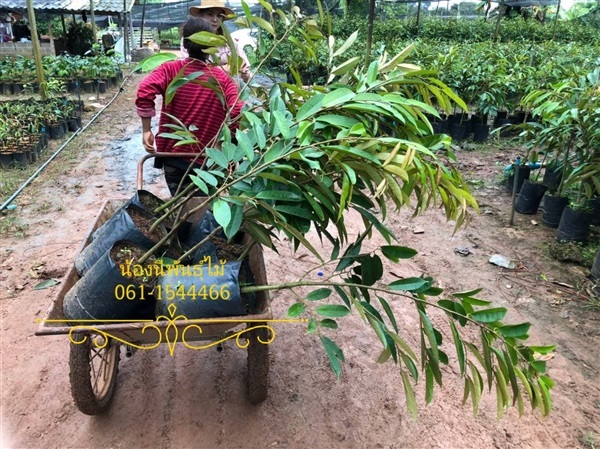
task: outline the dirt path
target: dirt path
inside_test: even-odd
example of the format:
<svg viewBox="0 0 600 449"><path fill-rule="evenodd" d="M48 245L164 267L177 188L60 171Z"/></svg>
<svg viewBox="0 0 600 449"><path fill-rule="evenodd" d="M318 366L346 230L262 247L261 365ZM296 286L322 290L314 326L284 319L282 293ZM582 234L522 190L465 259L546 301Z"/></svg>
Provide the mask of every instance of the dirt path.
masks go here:
<svg viewBox="0 0 600 449"><path fill-rule="evenodd" d="M585 284L585 271L550 260L544 249L553 232L530 222L533 217L517 216L517 227L508 227L508 195L494 183L496 175L510 158L510 151L500 154L458 153L464 172L480 186L476 191L483 213L468 228L452 236L452 226L437 209L411 220L406 210L390 222L401 243L416 248L420 255L392 269L398 275L419 275L423 270L436 278L440 286L454 292L484 286L483 296L509 308L510 321L532 321L532 341L558 344L557 354L549 363L549 375L557 382L553 391L553 413L544 419L529 411L520 420L512 409L498 422L494 394L486 394L477 417L472 416L470 405L461 406L462 388L455 362L444 368L445 384L428 407L424 406L423 382L417 387L420 417L414 422L407 413L399 372L391 365L377 366L378 345L355 314L342 321L342 328L331 335L344 349L347 361L341 381L336 382L319 343L298 324L277 324L275 341L270 345L270 396L261 406L251 406L246 399L246 354L234 345L225 345L224 351L192 351L179 345L171 358L166 346L126 358L123 353L114 401L105 416L89 417L77 411L70 395L67 336L36 337L34 319L43 316L57 287L39 291L32 289L41 279L62 277L72 260L97 211L105 199L132 195L136 162L143 152L139 143L140 127L132 106L137 78L133 79L108 111L74 143L74 156L63 155L18 198L18 232L2 236L0 268L2 448L307 448L557 448L594 447L585 438L598 444L600 432L600 340L599 313L583 309L584 302L571 291L550 282L556 280L573 285ZM280 244L280 254L266 253L270 282L292 280L310 268L310 256L293 253L285 241ZM415 344L417 320L412 303L397 301L393 305L407 340ZM519 260L519 269L508 273L486 261L496 252ZM163 195L167 190L158 171L149 168L145 183L151 191ZM283 317L292 300L282 294L274 294L273 316ZM473 254L461 258L452 249L461 246L468 246ZM414 228L422 228L423 234L413 234Z"/></svg>

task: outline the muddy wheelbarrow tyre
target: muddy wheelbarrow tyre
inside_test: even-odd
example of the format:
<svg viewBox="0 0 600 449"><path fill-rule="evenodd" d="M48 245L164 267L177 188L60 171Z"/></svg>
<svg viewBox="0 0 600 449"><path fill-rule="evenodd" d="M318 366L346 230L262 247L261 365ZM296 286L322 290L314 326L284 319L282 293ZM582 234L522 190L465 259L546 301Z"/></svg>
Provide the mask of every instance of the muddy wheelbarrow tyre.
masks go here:
<svg viewBox="0 0 600 449"><path fill-rule="evenodd" d="M89 415L98 415L105 411L109 405L112 398L116 383L120 353L120 346L109 341L104 348L98 349L92 342L93 335L73 334L73 341L84 341L80 344L70 343L70 380L72 396L78 409L83 413Z"/></svg>
<svg viewBox="0 0 600 449"><path fill-rule="evenodd" d="M248 332L249 343L247 363L248 373L247 377L248 383L248 399L253 404L258 404L267 399L268 393L269 361L268 353L269 345L261 343L258 339L265 342L269 341L269 330L265 328L257 328Z"/></svg>

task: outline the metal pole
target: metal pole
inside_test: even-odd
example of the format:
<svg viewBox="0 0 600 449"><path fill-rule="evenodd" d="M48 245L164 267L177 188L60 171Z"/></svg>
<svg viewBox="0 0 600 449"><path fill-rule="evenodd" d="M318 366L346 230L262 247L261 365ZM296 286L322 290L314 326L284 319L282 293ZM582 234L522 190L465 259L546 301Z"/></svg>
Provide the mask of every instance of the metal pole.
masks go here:
<svg viewBox="0 0 600 449"><path fill-rule="evenodd" d="M512 191L512 203L511 210L510 225L513 226L514 224L515 205L517 192L518 179L520 163L520 157L517 157L514 164L515 168L514 173L514 177Z"/></svg>
<svg viewBox="0 0 600 449"><path fill-rule="evenodd" d="M144 1L142 8L142 14L140 30L140 48L142 47L143 35L144 28L145 16L146 5L147 1L145 0Z"/></svg>
<svg viewBox="0 0 600 449"><path fill-rule="evenodd" d="M41 100L46 100L46 82L43 70L42 62L40 45L37 30L36 20L35 17L32 0L27 0L27 4L28 18L31 31L33 53L36 67L36 71L39 87L39 91Z"/></svg>
<svg viewBox="0 0 600 449"><path fill-rule="evenodd" d="M499 7L498 16L495 31L493 38L493 42L497 42L500 28L500 25L504 10L504 0L500 0Z"/></svg>
<svg viewBox="0 0 600 449"><path fill-rule="evenodd" d="M554 20L553 28L552 41L555 39L557 24L560 8L561 4L561 0L558 0L557 8L556 13Z"/></svg>
<svg viewBox="0 0 600 449"><path fill-rule="evenodd" d="M97 43L97 35L95 21L95 17L94 4L93 0L90 0L90 11L92 27L93 39L93 43Z"/></svg>
<svg viewBox="0 0 600 449"><path fill-rule="evenodd" d="M416 35L418 38L419 32L420 22L421 4L421 0L418 0L418 6L416 22Z"/></svg>

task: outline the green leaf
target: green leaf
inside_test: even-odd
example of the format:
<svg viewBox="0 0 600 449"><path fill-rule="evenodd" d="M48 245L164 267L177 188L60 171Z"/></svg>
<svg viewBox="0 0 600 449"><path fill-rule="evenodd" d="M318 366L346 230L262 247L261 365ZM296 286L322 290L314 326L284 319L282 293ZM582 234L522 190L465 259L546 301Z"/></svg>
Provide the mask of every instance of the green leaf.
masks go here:
<svg viewBox="0 0 600 449"><path fill-rule="evenodd" d="M323 345L329 358L332 370L338 379L339 380L341 373L341 368L340 361L344 363L344 356L342 351L337 344L327 337L321 336L320 338Z"/></svg>
<svg viewBox="0 0 600 449"><path fill-rule="evenodd" d="M336 321L332 319L324 319L320 321L320 325L323 327L333 329L337 329L338 327L338 325Z"/></svg>
<svg viewBox="0 0 600 449"><path fill-rule="evenodd" d="M352 100L356 94L353 91L347 88L339 88L332 91L325 95L322 102L322 108L330 108L346 102Z"/></svg>
<svg viewBox="0 0 600 449"><path fill-rule="evenodd" d="M179 57L173 53L164 52L166 53L158 53L145 58L137 64L133 71L147 72L152 71L159 66L166 62L175 60Z"/></svg>
<svg viewBox="0 0 600 449"><path fill-rule="evenodd" d="M208 195L209 191L208 187L203 180L202 180L197 176L193 175L189 175L190 178L195 185L204 193Z"/></svg>
<svg viewBox="0 0 600 449"><path fill-rule="evenodd" d="M232 217L230 207L227 202L220 199L217 199L213 204L213 214L217 223L225 229L230 222Z"/></svg>
<svg viewBox="0 0 600 449"><path fill-rule="evenodd" d="M413 389L408 376L405 371L401 371L406 400L407 402L407 407L412 416L416 421L418 413L416 401Z"/></svg>
<svg viewBox="0 0 600 449"><path fill-rule="evenodd" d="M527 333L532 323L520 323L522 324L511 325L507 325L497 328L498 332L504 337L511 338L516 338L527 337Z"/></svg>
<svg viewBox="0 0 600 449"><path fill-rule="evenodd" d="M349 72L350 71L359 63L361 58L358 56L349 59L341 64L337 66L332 68L331 73L333 75L342 75Z"/></svg>
<svg viewBox="0 0 600 449"><path fill-rule="evenodd" d="M219 166L222 168L228 168L229 162L225 156L221 151L214 148L206 148L206 155Z"/></svg>
<svg viewBox="0 0 600 449"><path fill-rule="evenodd" d="M341 55L355 42L358 35L358 30L354 32L353 32L343 44L333 53L333 57L336 57Z"/></svg>
<svg viewBox="0 0 600 449"><path fill-rule="evenodd" d="M397 263L401 259L408 259L414 257L418 252L412 248L393 245L388 246L381 246L381 250L384 256L390 260Z"/></svg>
<svg viewBox="0 0 600 449"><path fill-rule="evenodd" d="M296 201L301 201L302 197L296 193L290 191L280 190L265 190L258 193L254 198L260 199L273 200Z"/></svg>
<svg viewBox="0 0 600 449"><path fill-rule="evenodd" d="M529 350L530 349L534 352L544 355L548 354L552 352L556 349L556 345L552 345L548 346L529 346Z"/></svg>
<svg viewBox="0 0 600 449"><path fill-rule="evenodd" d="M344 291L342 287L338 286L334 286L334 289L338 295L339 295L349 309L351 307L351 303L349 298L345 291Z"/></svg>
<svg viewBox="0 0 600 449"><path fill-rule="evenodd" d="M302 302L298 302L289 307L287 314L289 317L297 317L301 315L306 309L305 305Z"/></svg>
<svg viewBox="0 0 600 449"><path fill-rule="evenodd" d="M434 377L433 372L430 365L428 364L426 368L426 404L429 404L433 398L434 388Z"/></svg>
<svg viewBox="0 0 600 449"><path fill-rule="evenodd" d="M385 348L382 352L378 359L377 359L376 363L381 364L385 363L390 357L391 356L391 352L390 348Z"/></svg>
<svg viewBox="0 0 600 449"><path fill-rule="evenodd" d="M434 329L429 318L426 313L419 309L419 313L421 317L422 330L428 338L433 355L437 362L439 358L437 343L434 332Z"/></svg>
<svg viewBox="0 0 600 449"><path fill-rule="evenodd" d="M453 296L461 298L470 297L471 297L477 294L483 290L483 288L481 288L477 289L463 292L458 292L453 294Z"/></svg>
<svg viewBox="0 0 600 449"><path fill-rule="evenodd" d="M380 280L383 274L383 265L380 258L376 255L371 256L362 256L360 260L360 272L362 279L364 285L371 286L376 282Z"/></svg>
<svg viewBox="0 0 600 449"><path fill-rule="evenodd" d="M208 32L203 31L194 34L188 37L189 40L204 47L223 47L227 45L225 37Z"/></svg>
<svg viewBox="0 0 600 449"><path fill-rule="evenodd" d="M507 312L507 308L499 307L497 308L491 308L483 310L473 312L470 316L475 321L483 323L492 323L497 321L501 321L505 316Z"/></svg>
<svg viewBox="0 0 600 449"><path fill-rule="evenodd" d="M461 375L464 375L466 366L466 359L463 344L459 334L453 322L450 322L453 338L457 354Z"/></svg>
<svg viewBox="0 0 600 449"><path fill-rule="evenodd" d="M261 28L265 30L270 33L273 37L277 37L275 31L273 27L270 23L263 19L259 17L253 16L250 20L255 23Z"/></svg>
<svg viewBox="0 0 600 449"><path fill-rule="evenodd" d="M546 361L541 361L537 360L539 361L534 361L530 362L531 366L538 372L542 373L546 372Z"/></svg>
<svg viewBox="0 0 600 449"><path fill-rule="evenodd" d="M247 134L238 129L236 132L236 138L239 146L241 146L245 154L248 161L253 163L254 157L254 147Z"/></svg>
<svg viewBox="0 0 600 449"><path fill-rule="evenodd" d="M307 295L306 299L312 301L316 301L324 299L330 296L332 292L332 290L328 288L321 288L311 292Z"/></svg>
<svg viewBox="0 0 600 449"><path fill-rule="evenodd" d="M316 307L316 313L322 316L330 318L340 318L346 316L350 314L350 310L346 307L341 305L324 305Z"/></svg>
<svg viewBox="0 0 600 449"><path fill-rule="evenodd" d="M242 224L243 218L244 207L240 204L231 204L232 217L229 223L224 229L225 234L228 239L230 239L234 237L240 229Z"/></svg>
<svg viewBox="0 0 600 449"><path fill-rule="evenodd" d="M292 123L288 121L283 113L279 111L274 111L273 116L277 124L277 126L284 139L289 139L292 135L291 133Z"/></svg>
<svg viewBox="0 0 600 449"><path fill-rule="evenodd" d="M207 171L198 169L194 169L194 171L205 183L214 187L217 186L218 182L217 178L213 175Z"/></svg>
<svg viewBox="0 0 600 449"><path fill-rule="evenodd" d="M387 301L383 298L379 296L377 296L377 297L381 304L396 333L398 333L398 328L396 320L393 312Z"/></svg>
<svg viewBox="0 0 600 449"><path fill-rule="evenodd" d="M395 281L389 284L388 287L391 290L410 291L414 291L420 289L428 283L425 279L412 277L411 278L407 278Z"/></svg>
<svg viewBox="0 0 600 449"><path fill-rule="evenodd" d="M42 290L57 285L61 282L55 279L48 279L39 283L34 286L34 290Z"/></svg>
<svg viewBox="0 0 600 449"><path fill-rule="evenodd" d="M302 105L298 111L296 115L296 119L299 123L302 120L304 120L313 115L320 110L324 96L323 94L317 94L310 98L307 102Z"/></svg>

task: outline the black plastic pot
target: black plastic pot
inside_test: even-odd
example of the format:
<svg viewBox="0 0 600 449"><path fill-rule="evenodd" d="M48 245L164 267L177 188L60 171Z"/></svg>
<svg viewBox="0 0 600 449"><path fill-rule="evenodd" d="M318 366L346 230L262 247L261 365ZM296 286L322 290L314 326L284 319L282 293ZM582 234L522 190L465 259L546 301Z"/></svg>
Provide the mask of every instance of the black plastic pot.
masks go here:
<svg viewBox="0 0 600 449"><path fill-rule="evenodd" d="M600 226L600 195L599 197L595 197L588 201L588 205L592 208L592 219L591 224L595 226Z"/></svg>
<svg viewBox="0 0 600 449"><path fill-rule="evenodd" d="M559 188L562 177L562 169L559 167L553 166L551 167L547 167L545 171L542 183L547 186L549 191L554 192Z"/></svg>
<svg viewBox="0 0 600 449"><path fill-rule="evenodd" d="M28 165L29 161L27 154L28 153L22 152L16 152L12 154L13 160L14 165L22 168Z"/></svg>
<svg viewBox="0 0 600 449"><path fill-rule="evenodd" d="M459 123L461 122L457 122L455 123L450 125L449 132L454 141L459 142L464 141L468 134L467 126L464 124Z"/></svg>
<svg viewBox="0 0 600 449"><path fill-rule="evenodd" d="M434 128L434 133L439 134L443 133L447 133L449 128L449 124L447 119L441 119L434 121L432 124L433 130Z"/></svg>
<svg viewBox="0 0 600 449"><path fill-rule="evenodd" d="M13 159L12 154L10 154L0 153L0 167L7 169L13 167L14 163Z"/></svg>
<svg viewBox="0 0 600 449"><path fill-rule="evenodd" d="M49 127L50 135L50 139L57 140L55 139L60 139L65 136L64 135L64 130L62 124L63 123L58 123L54 124L51 124Z"/></svg>
<svg viewBox="0 0 600 449"><path fill-rule="evenodd" d="M171 272L159 277L155 291L157 316L162 315L168 316L168 306L174 303L177 307L177 313L185 316L189 319L202 318L214 318L246 315L255 312L255 294L245 295L240 292L240 271L244 270L246 276L251 275L247 262L234 261L223 263L213 259L206 264L188 265L182 265L170 267ZM253 280L245 279L243 284L254 284ZM164 269L169 271L169 266ZM177 294L178 290L183 294Z"/></svg>
<svg viewBox="0 0 600 449"><path fill-rule="evenodd" d="M100 94L106 93L107 88L106 83L105 81L99 81L98 88Z"/></svg>
<svg viewBox="0 0 600 449"><path fill-rule="evenodd" d="M12 94L16 95L17 94L21 93L23 90L23 84L21 83L12 83Z"/></svg>
<svg viewBox="0 0 600 449"><path fill-rule="evenodd" d="M111 221L119 218L117 213L125 209L130 205L134 205L151 215L153 215L153 208L148 208L147 205L152 202L154 204L164 204L164 201L148 191L144 190L138 190L133 197L132 197L108 220L93 233L92 240L104 232L107 228L112 226Z"/></svg>
<svg viewBox="0 0 600 449"><path fill-rule="evenodd" d="M80 127L78 123L77 119L73 118L67 121L68 130L71 132L76 132Z"/></svg>
<svg viewBox="0 0 600 449"><path fill-rule="evenodd" d="M544 197L544 203L542 219L542 223L546 226L553 228L558 228L561 218L563 211L567 206L569 201L567 197L561 196L550 195L546 194Z"/></svg>
<svg viewBox="0 0 600 449"><path fill-rule="evenodd" d="M592 280L596 280L596 281L600 280L600 248L597 252L591 271L591 276Z"/></svg>
<svg viewBox="0 0 600 449"><path fill-rule="evenodd" d="M475 123L473 126L473 135L474 133L473 140L475 142L484 142L488 140L490 128L488 124Z"/></svg>
<svg viewBox="0 0 600 449"><path fill-rule="evenodd" d="M589 236L589 233L592 217L591 213L579 210L574 210L568 207L563 210L563 211L556 235L556 239L560 241L571 241L586 242Z"/></svg>
<svg viewBox="0 0 600 449"><path fill-rule="evenodd" d="M524 181L530 177L531 168L526 165L519 166L516 190L519 192L522 186ZM506 187L509 191L513 192L514 176L514 172L508 175ZM515 168L513 163L513 170Z"/></svg>
<svg viewBox="0 0 600 449"><path fill-rule="evenodd" d="M157 234L155 238L151 238L145 234L142 230L138 229L131 217L129 213L137 213L149 220L154 221L155 217L135 205L131 204L124 208L119 210L101 227L101 231L96 234L90 244L76 257L75 264L75 268L80 276L84 276L103 255L112 247L114 243L120 240L127 240L146 250L152 248L158 240L166 234L166 229L162 226L157 227Z"/></svg>
<svg viewBox="0 0 600 449"><path fill-rule="evenodd" d="M127 275L127 265L116 264L111 256L112 244L110 249L103 254L93 266L69 291L65 296L63 302L63 312L66 319L73 320L98 320L135 319L153 319L154 299L150 293L151 289L140 284L141 277ZM136 245L131 242L125 242L129 245Z"/></svg>
<svg viewBox="0 0 600 449"><path fill-rule="evenodd" d="M531 215L536 214L545 192L547 188L545 185L534 182L527 179L523 183L515 204L515 211L519 213Z"/></svg>

